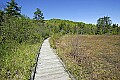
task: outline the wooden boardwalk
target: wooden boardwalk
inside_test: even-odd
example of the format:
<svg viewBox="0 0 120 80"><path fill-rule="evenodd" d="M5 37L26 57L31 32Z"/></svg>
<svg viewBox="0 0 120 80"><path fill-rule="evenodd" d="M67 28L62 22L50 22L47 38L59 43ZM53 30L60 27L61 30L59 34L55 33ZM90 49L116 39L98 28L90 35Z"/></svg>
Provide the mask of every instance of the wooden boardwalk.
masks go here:
<svg viewBox="0 0 120 80"><path fill-rule="evenodd" d="M65 70L65 69L62 63L61 62L61 61L58 57L54 52L53 49L50 48L49 39L46 39L43 43L41 48L39 58L38 56L38 61L36 71L34 80L71 80L71 79L68 74Z"/></svg>

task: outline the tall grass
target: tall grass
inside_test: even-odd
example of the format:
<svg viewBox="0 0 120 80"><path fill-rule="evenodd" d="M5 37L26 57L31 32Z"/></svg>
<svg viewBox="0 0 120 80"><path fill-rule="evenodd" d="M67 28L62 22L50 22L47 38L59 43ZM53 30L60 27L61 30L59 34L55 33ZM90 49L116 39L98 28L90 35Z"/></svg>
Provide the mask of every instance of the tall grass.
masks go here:
<svg viewBox="0 0 120 80"><path fill-rule="evenodd" d="M113 80L119 80L120 78L120 66L119 68L120 61L120 57L119 59L120 53L120 36L118 35L66 35L62 37L61 37L54 42L57 50L57 52L59 56L63 61L65 64L68 71L78 80Z"/></svg>
<svg viewBox="0 0 120 80"><path fill-rule="evenodd" d="M30 79L31 70L33 67L35 63L35 59L37 54L38 54L39 49L42 42L40 43L32 44L28 44L22 43L24 44L19 44L15 47L11 49L11 52L10 49L8 53L6 49L6 54L0 58L0 80L26 80Z"/></svg>

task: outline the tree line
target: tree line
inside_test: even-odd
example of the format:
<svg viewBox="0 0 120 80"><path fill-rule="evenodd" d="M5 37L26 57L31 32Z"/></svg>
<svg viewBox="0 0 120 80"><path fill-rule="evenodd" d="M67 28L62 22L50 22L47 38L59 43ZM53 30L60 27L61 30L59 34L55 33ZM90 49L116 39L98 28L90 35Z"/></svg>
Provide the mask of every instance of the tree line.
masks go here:
<svg viewBox="0 0 120 80"><path fill-rule="evenodd" d="M97 35L108 34L115 35L120 34L120 26L117 24L112 24L112 20L110 20L110 17L106 16L102 17L104 18L100 18L97 20L97 24L96 25L94 24L87 24L83 22L75 22L67 20L55 19L53 19L45 21L46 24L51 31L49 32L56 33L60 33L58 32L65 34L69 34L67 33L72 34L76 34L87 35L85 34L92 35Z"/></svg>

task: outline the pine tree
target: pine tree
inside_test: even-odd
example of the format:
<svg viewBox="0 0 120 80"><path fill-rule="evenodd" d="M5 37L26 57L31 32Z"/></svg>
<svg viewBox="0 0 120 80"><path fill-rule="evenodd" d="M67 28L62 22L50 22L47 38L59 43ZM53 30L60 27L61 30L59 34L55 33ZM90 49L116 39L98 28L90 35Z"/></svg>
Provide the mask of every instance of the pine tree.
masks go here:
<svg viewBox="0 0 120 80"><path fill-rule="evenodd" d="M0 3L0 25L4 22L4 18L5 12L4 11L5 5L2 3Z"/></svg>
<svg viewBox="0 0 120 80"><path fill-rule="evenodd" d="M38 7L34 13L34 18L32 19L44 21L42 20L44 19L43 15L42 11L41 11Z"/></svg>
<svg viewBox="0 0 120 80"><path fill-rule="evenodd" d="M11 0L11 2L7 2L7 6L6 4L7 7L5 9L6 13L10 18L10 16L14 16L17 17L21 15L20 13L21 11L21 7L18 7L18 4L14 1L16 0Z"/></svg>
<svg viewBox="0 0 120 80"><path fill-rule="evenodd" d="M0 10L0 26L4 20L4 11Z"/></svg>

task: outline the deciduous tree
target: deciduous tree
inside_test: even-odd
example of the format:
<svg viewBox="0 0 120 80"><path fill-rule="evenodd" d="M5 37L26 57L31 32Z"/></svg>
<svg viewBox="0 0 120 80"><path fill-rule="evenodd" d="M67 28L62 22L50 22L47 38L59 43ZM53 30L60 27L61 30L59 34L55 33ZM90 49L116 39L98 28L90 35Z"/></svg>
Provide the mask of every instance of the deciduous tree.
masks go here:
<svg viewBox="0 0 120 80"><path fill-rule="evenodd" d="M103 35L104 34L108 32L112 23L112 20L110 20L110 17L106 16L102 17L104 18L100 18L97 20L97 24L98 32L102 30Z"/></svg>

